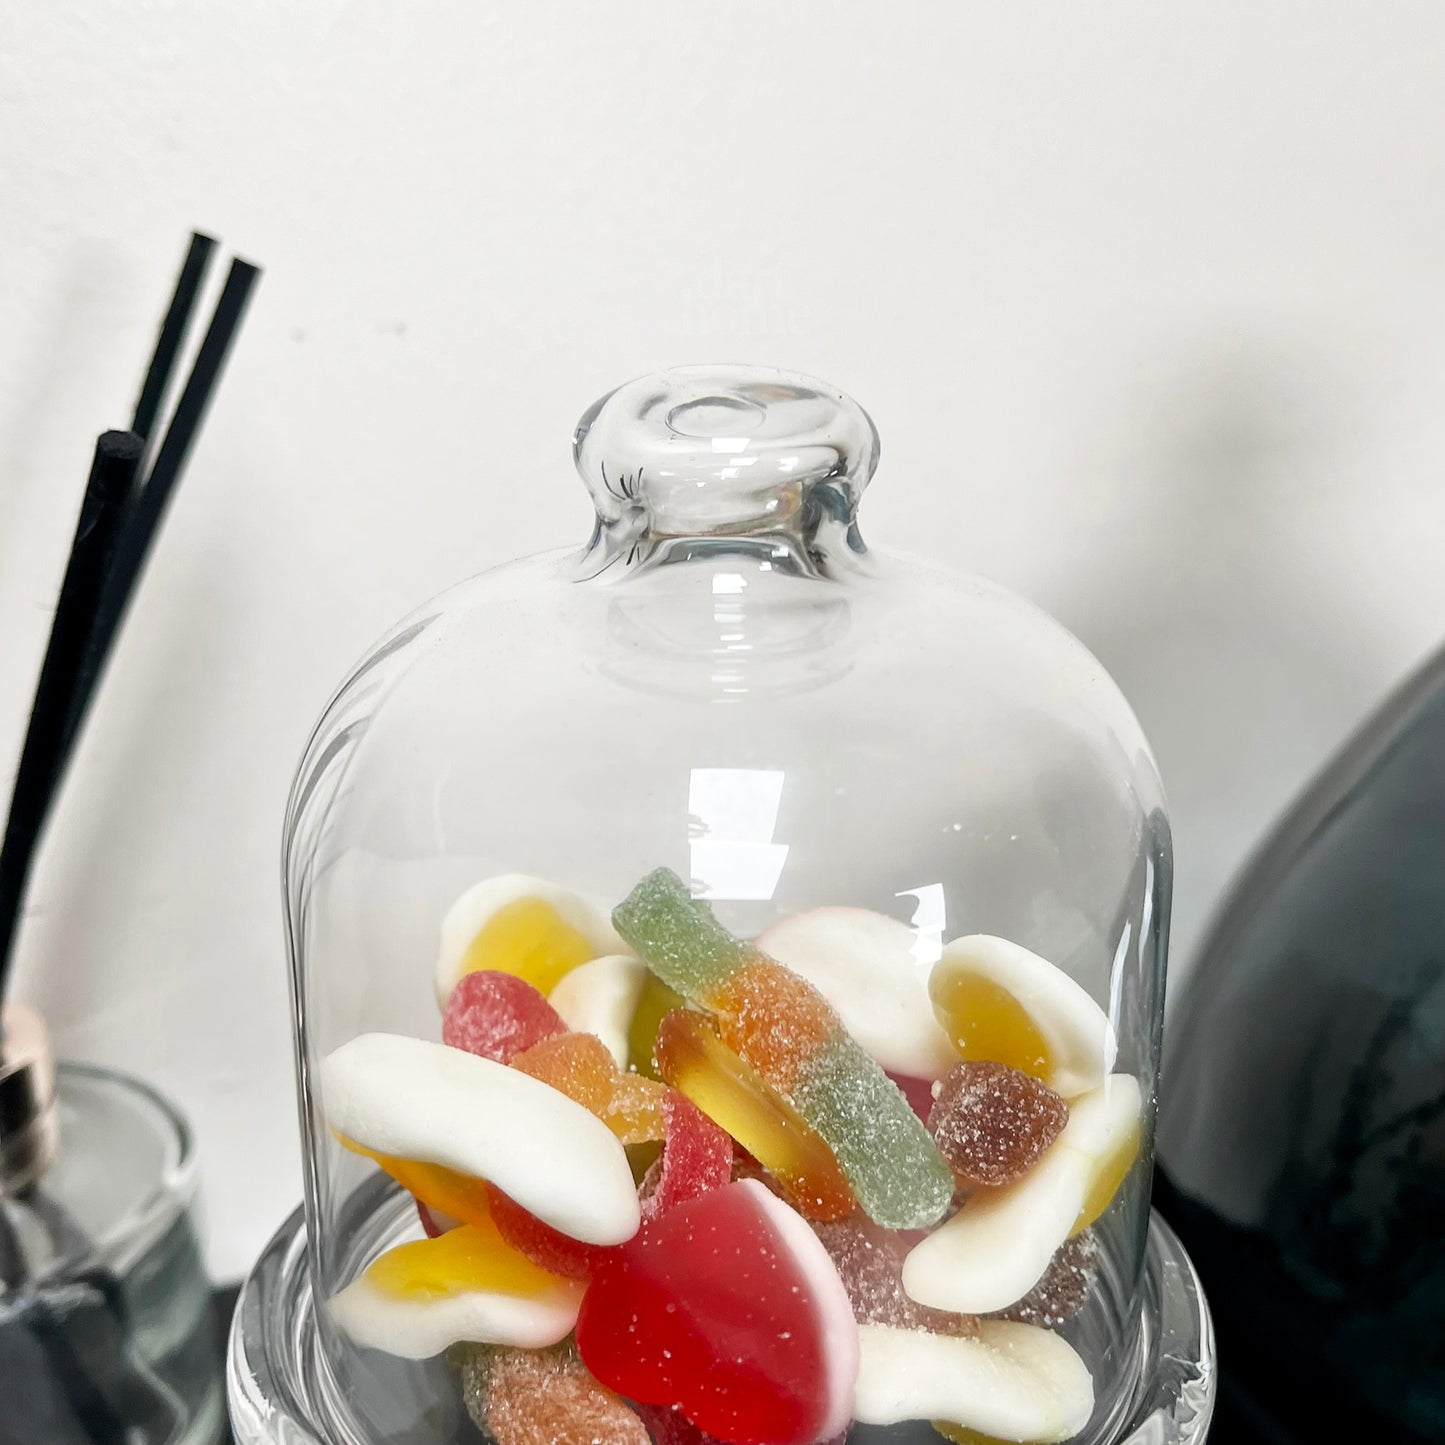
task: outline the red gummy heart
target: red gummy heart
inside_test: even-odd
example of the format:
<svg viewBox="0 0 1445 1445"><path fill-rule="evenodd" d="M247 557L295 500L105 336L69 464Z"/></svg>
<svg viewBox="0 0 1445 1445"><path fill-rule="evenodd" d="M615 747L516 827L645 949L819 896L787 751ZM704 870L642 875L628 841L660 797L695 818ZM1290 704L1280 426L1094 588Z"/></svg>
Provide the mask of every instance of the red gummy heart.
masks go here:
<svg viewBox="0 0 1445 1445"><path fill-rule="evenodd" d="M576 1323L576 1342L594 1376L625 1398L673 1407L698 1428L734 1445L810 1445L838 1434L849 1421L858 1361L858 1332L843 1284L817 1237L803 1220L757 1181L746 1180L708 1191L647 1221L636 1236L598 1263Z"/></svg>
<svg viewBox="0 0 1445 1445"><path fill-rule="evenodd" d="M665 1407L634 1401L634 1408L643 1421L655 1445L719 1445L715 1437L708 1435L683 1417L675 1407ZM826 1445L845 1445L846 1428L824 1444Z"/></svg>

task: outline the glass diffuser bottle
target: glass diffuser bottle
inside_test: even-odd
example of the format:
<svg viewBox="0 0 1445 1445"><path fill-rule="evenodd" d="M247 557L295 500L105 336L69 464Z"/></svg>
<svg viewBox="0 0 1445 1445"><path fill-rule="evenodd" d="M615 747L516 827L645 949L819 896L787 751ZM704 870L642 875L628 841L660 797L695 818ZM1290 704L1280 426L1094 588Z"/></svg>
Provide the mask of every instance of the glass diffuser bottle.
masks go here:
<svg viewBox="0 0 1445 1445"><path fill-rule="evenodd" d="M0 1010L0 1440L7 1445L215 1445L224 1434L224 1397L215 1348L211 1293L200 1252L194 1212L198 1173L189 1128L169 1103L139 1079L103 1067L54 1060L40 1015L15 1001Z"/></svg>
<svg viewBox="0 0 1445 1445"><path fill-rule="evenodd" d="M264 1254L244 1292L232 1336L231 1406L241 1441L723 1442L798 1445L827 1440L1202 1440L1212 1404L1211 1328L1187 1257L1148 1209L1170 881L1170 836L1149 748L1119 691L1077 641L1033 607L991 585L865 548L856 514L879 454L869 417L832 386L790 373L712 366L643 377L602 398L579 422L573 452L598 514L588 546L501 567L443 595L382 640L334 697L303 758L286 822L285 865L307 1201Z"/></svg>

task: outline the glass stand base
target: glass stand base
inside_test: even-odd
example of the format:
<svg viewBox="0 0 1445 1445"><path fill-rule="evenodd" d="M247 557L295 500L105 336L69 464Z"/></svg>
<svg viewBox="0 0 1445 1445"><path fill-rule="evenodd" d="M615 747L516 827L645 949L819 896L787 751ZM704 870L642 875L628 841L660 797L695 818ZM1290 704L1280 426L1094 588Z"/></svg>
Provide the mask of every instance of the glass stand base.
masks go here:
<svg viewBox="0 0 1445 1445"><path fill-rule="evenodd" d="M243 1286L231 1329L227 1374L230 1413L237 1445L378 1445L373 1438L357 1431L320 1356L306 1252L304 1215L299 1207L271 1240ZM1207 1303L1194 1268L1176 1236L1156 1213L1151 1220L1145 1266L1145 1309L1135 1386L1110 1445L1203 1445L1214 1409L1216 1379L1213 1330ZM889 1441L939 1444L942 1438L922 1423L916 1427L892 1427L888 1432ZM481 1439L465 1422L458 1440ZM859 1441L878 1438L880 1432L855 1429Z"/></svg>

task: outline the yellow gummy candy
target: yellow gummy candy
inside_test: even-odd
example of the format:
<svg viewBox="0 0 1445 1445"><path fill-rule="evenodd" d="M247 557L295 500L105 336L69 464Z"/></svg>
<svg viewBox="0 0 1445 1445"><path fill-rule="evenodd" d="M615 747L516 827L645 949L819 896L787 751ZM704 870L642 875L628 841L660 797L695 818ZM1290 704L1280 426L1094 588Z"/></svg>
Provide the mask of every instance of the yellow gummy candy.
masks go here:
<svg viewBox="0 0 1445 1445"><path fill-rule="evenodd" d="M1005 1442L996 1437L989 1436L969 1428L949 1422L936 1420L931 1422L933 1429L948 1440L958 1445L1012 1445L1012 1442Z"/></svg>
<svg viewBox="0 0 1445 1445"><path fill-rule="evenodd" d="M666 1014L684 1006L685 1000L650 972L644 983L629 1029L628 1043L630 1064L640 1073L652 1079L661 1079L654 1057L654 1049L659 1025Z"/></svg>
<svg viewBox="0 0 1445 1445"><path fill-rule="evenodd" d="M500 971L525 979L546 997L566 973L597 956L597 950L584 936L564 921L553 906L536 897L521 897L499 908L477 933L463 956L460 973L484 970Z"/></svg>
<svg viewBox="0 0 1445 1445"><path fill-rule="evenodd" d="M349 1150L372 1160L422 1203L466 1224L485 1224L490 1218L486 1183L482 1180L438 1165L382 1154L364 1147L337 1132L337 1140Z"/></svg>
<svg viewBox="0 0 1445 1445"><path fill-rule="evenodd" d="M378 1289L396 1298L415 1301L442 1298L467 1290L483 1290L526 1298L543 1294L555 1286L558 1279L507 1243L490 1220L479 1224L465 1224L433 1238L408 1242L388 1250L366 1269L364 1277Z"/></svg>
<svg viewBox="0 0 1445 1445"><path fill-rule="evenodd" d="M1079 1216L1071 1232L1071 1237L1076 1236L1099 1218L1109 1206L1130 1170L1138 1154L1141 1143L1141 1132L1137 1121L1115 1148L1098 1160L1091 1178Z"/></svg>
<svg viewBox="0 0 1445 1445"><path fill-rule="evenodd" d="M839 1219L852 1212L856 1199L831 1149L797 1110L749 1065L722 1042L713 1023L703 1014L681 1008L667 1015L658 1032L655 1053L665 1079L731 1136L782 1183L793 1206L810 1219Z"/></svg>
<svg viewBox="0 0 1445 1445"><path fill-rule="evenodd" d="M1046 1041L1021 1002L998 983L975 974L954 974L931 985L930 991L939 1022L965 1060L1000 1062L1042 1080L1047 1078L1055 1065Z"/></svg>

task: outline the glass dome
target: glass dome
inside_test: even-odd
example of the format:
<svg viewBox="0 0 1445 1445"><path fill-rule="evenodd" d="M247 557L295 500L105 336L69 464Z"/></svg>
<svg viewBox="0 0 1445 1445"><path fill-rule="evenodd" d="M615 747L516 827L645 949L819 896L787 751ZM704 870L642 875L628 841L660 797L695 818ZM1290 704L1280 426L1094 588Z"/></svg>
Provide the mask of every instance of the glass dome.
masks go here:
<svg viewBox="0 0 1445 1445"><path fill-rule="evenodd" d="M634 380L596 403L578 423L573 452L598 514L589 545L500 567L427 604L377 645L335 696L305 752L286 821L285 870L305 1157L305 1252L314 1338L243 1299L231 1388L242 1439L803 1444L827 1440L1121 1440L1128 1432L1186 1315L1195 1422L1149 1438L1200 1439L1209 1381L1207 1316L1148 1206L1170 883L1170 842L1159 779L1136 719L1097 661L1047 615L992 585L865 547L855 518L879 454L870 418L832 386L790 373L708 366ZM292 1334L311 1434L280 1435L237 1397L265 1393L250 1331ZM277 1279L302 1256L299 1242L275 1249Z"/></svg>

